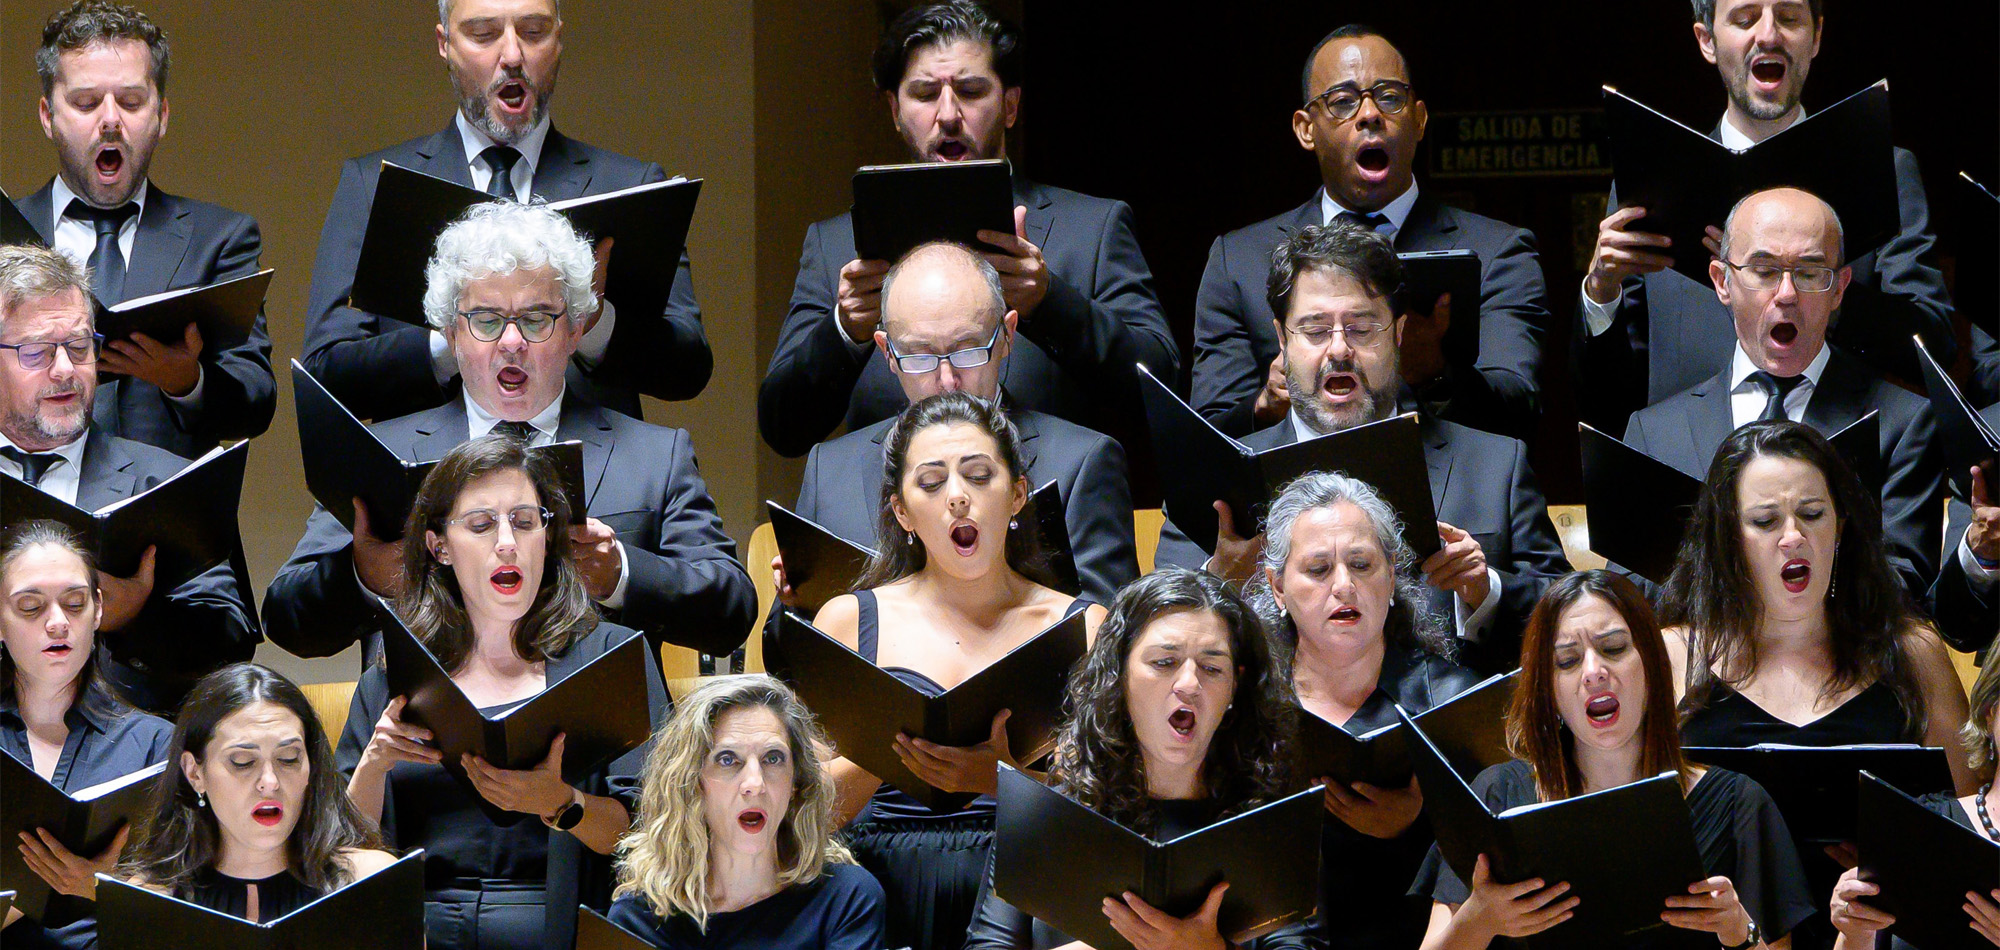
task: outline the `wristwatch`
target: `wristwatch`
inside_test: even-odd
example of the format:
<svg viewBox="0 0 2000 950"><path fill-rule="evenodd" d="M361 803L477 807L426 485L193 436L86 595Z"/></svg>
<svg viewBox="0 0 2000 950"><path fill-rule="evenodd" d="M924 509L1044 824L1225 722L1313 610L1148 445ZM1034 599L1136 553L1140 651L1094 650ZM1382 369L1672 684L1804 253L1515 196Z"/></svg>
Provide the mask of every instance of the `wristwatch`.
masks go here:
<svg viewBox="0 0 2000 950"><path fill-rule="evenodd" d="M576 827L582 821L585 811L581 792L573 788L571 800L552 814L542 818L545 825L560 831L568 831Z"/></svg>
<svg viewBox="0 0 2000 950"><path fill-rule="evenodd" d="M1722 947L1722 950L1747 950L1758 945L1761 941L1761 935L1759 927L1754 919L1749 920L1746 939L1739 944Z"/></svg>

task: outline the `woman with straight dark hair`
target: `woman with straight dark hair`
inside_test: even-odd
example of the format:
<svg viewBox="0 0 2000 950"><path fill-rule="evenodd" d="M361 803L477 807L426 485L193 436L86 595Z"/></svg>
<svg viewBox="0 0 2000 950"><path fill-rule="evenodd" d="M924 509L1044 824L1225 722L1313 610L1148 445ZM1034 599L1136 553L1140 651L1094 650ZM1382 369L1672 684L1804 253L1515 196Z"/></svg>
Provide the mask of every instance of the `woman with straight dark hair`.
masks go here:
<svg viewBox="0 0 2000 950"><path fill-rule="evenodd" d="M542 764L511 772L470 756L463 763L477 796L444 769L427 730L400 719L408 697L390 695L386 670L378 663L362 673L339 747L339 766L349 777L348 792L363 813L377 820L394 848L425 848L428 946L433 950L520 950L567 945L579 903L608 907L611 853L636 808L643 747L602 766L575 788L562 780L563 737L559 734ZM507 436L492 435L465 442L448 453L424 479L406 526L403 553L407 587L395 610L479 710L491 716L517 706L637 633L600 620L583 586L566 530L572 508L552 463ZM647 662L649 701L656 726L668 706L656 663ZM500 823L488 817L488 807L511 816Z"/></svg>
<svg viewBox="0 0 2000 950"><path fill-rule="evenodd" d="M1789 949L1793 929L1814 912L1788 831L1766 790L1744 775L1695 765L1683 759L1676 728L1669 659L1653 611L1630 579L1598 569L1566 575L1551 585L1531 615L1524 633L1520 679L1506 720L1508 745L1516 760L1484 770L1472 787L1493 811L1603 791L1669 772L1680 776L1699 854L1710 877L1692 884L1686 896L1668 896L1661 915L1668 927L1644 933L1619 948L1758 948ZM1561 927L1578 906L1567 881L1494 881L1485 855L1480 855L1469 887L1433 848L1418 876L1417 888L1435 902L1423 950L1478 950Z"/></svg>
<svg viewBox="0 0 2000 950"><path fill-rule="evenodd" d="M917 689L938 694L965 680L1053 624L1081 611L1093 633L1104 609L1053 590L1042 554L1017 434L1000 406L961 392L948 392L922 399L904 411L885 438L885 469L876 556L852 592L827 602L814 621L817 627ZM836 816L849 824L848 838L858 860L882 882L888 897L889 945L928 950L957 950L965 938L994 826L997 762L1014 762L1006 741L1004 712L995 718L987 743L954 749L907 736L895 737L895 751L916 775L940 790L978 794L961 809L937 812L840 757L829 764L838 790Z"/></svg>
<svg viewBox="0 0 2000 950"><path fill-rule="evenodd" d="M0 748L63 791L73 793L135 772L165 760L172 724L126 706L98 674L95 640L103 605L93 552L72 531L57 522L40 520L19 524L0 536L0 666ZM54 893L39 921L25 919L17 909L8 909L0 942L9 948L65 945L72 933L88 929L97 874L114 867L133 830L125 827L102 854L84 856L71 853L46 830L0 846L17 848L28 870L48 884Z"/></svg>
<svg viewBox="0 0 2000 950"><path fill-rule="evenodd" d="M1061 793L1132 830L1167 841L1276 800L1297 789L1286 763L1298 713L1258 617L1222 580L1205 573L1170 567L1143 577L1121 591L1088 656L1072 671L1050 781ZM1226 948L1215 921L1225 881L1212 890L1203 908L1185 919L1167 918L1135 896L1106 902L1105 914L1114 928L1137 948ZM1071 944L1073 939L1011 905L995 893L990 858L966 950L1046 950ZM1297 928L1261 939L1254 946L1306 945Z"/></svg>
<svg viewBox="0 0 2000 950"><path fill-rule="evenodd" d="M370 822L357 811L345 792L324 729L301 690L283 676L253 663L238 663L201 678L183 703L168 751L171 764L155 786L148 818L116 874L129 882L253 922L273 920L393 863Z"/></svg>

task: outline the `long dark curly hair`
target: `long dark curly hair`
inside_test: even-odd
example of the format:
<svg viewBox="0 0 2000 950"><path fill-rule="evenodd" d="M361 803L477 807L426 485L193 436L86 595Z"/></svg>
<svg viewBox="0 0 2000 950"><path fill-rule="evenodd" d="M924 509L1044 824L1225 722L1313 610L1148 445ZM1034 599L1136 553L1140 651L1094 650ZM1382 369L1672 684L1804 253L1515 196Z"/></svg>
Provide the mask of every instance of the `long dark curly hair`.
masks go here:
<svg viewBox="0 0 2000 950"><path fill-rule="evenodd" d="M1238 671L1231 705L1210 745L1200 776L1208 798L1224 804L1223 815L1241 812L1275 800L1294 790L1286 753L1296 733L1297 707L1289 698L1291 689L1272 657L1265 630L1255 612L1214 575L1170 567L1141 578L1120 591L1085 658L1071 673L1050 777L1065 794L1105 816L1146 834L1155 830L1157 816L1149 796L1144 763L1127 704L1125 669L1134 646L1152 622L1173 611L1194 610L1212 612L1229 629L1232 660Z"/></svg>
<svg viewBox="0 0 2000 950"><path fill-rule="evenodd" d="M1735 430L1718 448L1690 521L1686 539L1662 595L1661 624L1688 628L1690 641L1687 688L1679 709L1683 721L1707 705L1719 684L1738 686L1753 676L1759 659L1755 634L1763 620L1762 604L1743 549L1739 489L1745 469L1760 456L1804 461L1822 473L1830 492L1833 511L1840 521L1825 617L1835 672L1820 690L1822 700L1877 680L1888 684L1905 713L1906 729L1912 739L1921 735L1926 719L1924 700L1900 641L1913 620L1904 593L1888 564L1883 544L1879 500L1866 488L1842 456L1814 428L1781 420L1754 423Z"/></svg>

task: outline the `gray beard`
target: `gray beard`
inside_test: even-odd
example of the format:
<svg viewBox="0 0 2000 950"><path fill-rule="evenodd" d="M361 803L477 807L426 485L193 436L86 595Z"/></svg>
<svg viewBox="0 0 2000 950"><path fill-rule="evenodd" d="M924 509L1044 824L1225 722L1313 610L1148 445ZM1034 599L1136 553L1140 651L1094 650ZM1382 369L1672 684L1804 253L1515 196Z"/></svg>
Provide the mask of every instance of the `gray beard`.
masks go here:
<svg viewBox="0 0 2000 950"><path fill-rule="evenodd" d="M473 127L500 145L514 146L532 130L538 126L546 119L553 95L553 88L547 91L536 89L536 106L530 122L518 130L510 129L496 122L487 108L487 102L484 90L468 96L461 94L459 110Z"/></svg>
<svg viewBox="0 0 2000 950"><path fill-rule="evenodd" d="M6 415L6 431L29 434L34 442L41 445L61 446L70 444L83 434L88 425L90 415L88 411L78 412L74 423L61 429L52 429L38 413L23 414L10 412ZM23 440L10 438L18 444Z"/></svg>

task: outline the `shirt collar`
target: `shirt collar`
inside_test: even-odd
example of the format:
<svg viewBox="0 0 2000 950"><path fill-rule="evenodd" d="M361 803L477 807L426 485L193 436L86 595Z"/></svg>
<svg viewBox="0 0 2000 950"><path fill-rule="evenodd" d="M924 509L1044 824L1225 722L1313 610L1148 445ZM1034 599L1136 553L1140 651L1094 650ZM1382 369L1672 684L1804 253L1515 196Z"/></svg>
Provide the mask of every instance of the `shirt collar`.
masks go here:
<svg viewBox="0 0 2000 950"><path fill-rule="evenodd" d="M1419 188L1413 177L1410 188L1376 212L1386 218L1392 231L1400 232L1412 209L1419 193ZM1323 186L1321 194L1322 225L1331 224L1340 213L1352 211L1336 202Z"/></svg>
<svg viewBox="0 0 2000 950"><path fill-rule="evenodd" d="M98 695L94 685L86 680L64 715L65 724L72 732L86 725L101 733L107 733L116 719L101 708L108 705ZM0 698L0 718L18 724L25 723L19 712L18 696L10 690L4 698Z"/></svg>
<svg viewBox="0 0 2000 950"><path fill-rule="evenodd" d="M467 414L469 438L477 438L487 435L502 420L489 412L468 394L463 399ZM530 426L539 432L554 438L559 427L562 406L566 392L566 387L545 409L527 421Z"/></svg>
<svg viewBox="0 0 2000 950"><path fill-rule="evenodd" d="M1751 374L1759 369L1751 360L1739 341L1735 346L1731 364L1729 383L1729 391L1733 393L1743 386ZM1816 387L1830 360L1831 352L1831 345L1822 345L1820 352L1801 374L1809 385Z"/></svg>
<svg viewBox="0 0 2000 950"><path fill-rule="evenodd" d="M1725 113L1719 125L1718 140L1723 146L1735 152L1745 151L1757 144L1749 135L1738 129L1732 124L1729 114ZM1802 106L1793 121L1787 124L1786 129L1807 117Z"/></svg>
<svg viewBox="0 0 2000 950"><path fill-rule="evenodd" d="M51 190L51 206L54 211L54 222L59 224L71 202L80 199L67 185L61 176L57 175L54 179ZM129 202L138 207L139 212L132 217L135 222L143 215L145 204L149 196L150 184L149 180L142 180Z"/></svg>
<svg viewBox="0 0 2000 950"><path fill-rule="evenodd" d="M518 151L526 164L532 181L534 172L539 168L539 158L552 125L552 121L546 113L542 120L530 129L521 139L510 146ZM455 113L455 123L460 136L466 162L470 166L479 161L479 157L486 149L499 143L473 125L462 112Z"/></svg>
<svg viewBox="0 0 2000 950"><path fill-rule="evenodd" d="M71 466L73 471L80 472L89 429L85 428L84 433L70 443L41 454L54 454L59 456ZM0 445L20 449L6 436L0 433Z"/></svg>

